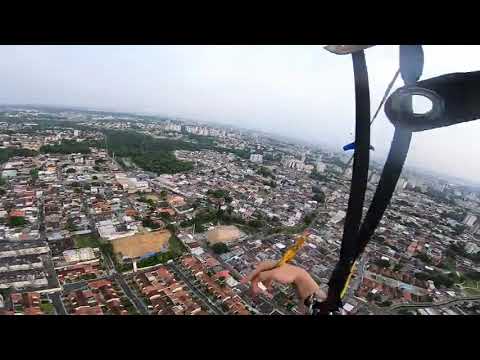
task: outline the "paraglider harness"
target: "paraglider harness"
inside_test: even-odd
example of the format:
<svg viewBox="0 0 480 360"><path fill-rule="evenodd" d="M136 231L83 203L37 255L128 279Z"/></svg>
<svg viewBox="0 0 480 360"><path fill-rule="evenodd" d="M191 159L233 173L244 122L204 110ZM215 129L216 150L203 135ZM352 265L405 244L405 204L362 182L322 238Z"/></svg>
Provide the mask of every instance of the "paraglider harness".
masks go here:
<svg viewBox="0 0 480 360"><path fill-rule="evenodd" d="M424 56L422 45L400 45L400 73L405 85L394 92L385 103L385 113L395 128L390 150L371 204L362 223L363 208L368 177L370 141L370 99L368 75L364 50L367 46L352 46L354 51L346 52L352 54L355 86L356 117L355 134L355 149L353 160L352 179L339 260L331 275L327 297L323 302L313 303L309 298L307 305L317 314L337 314L343 306L342 299L346 291L356 261L364 250L379 223L391 199L407 156L413 132L428 130L474 120L480 118L480 72L447 74L418 82L423 72ZM432 109L424 114L415 114L412 108L412 95L427 97L432 103ZM343 53L331 51L338 54Z"/></svg>

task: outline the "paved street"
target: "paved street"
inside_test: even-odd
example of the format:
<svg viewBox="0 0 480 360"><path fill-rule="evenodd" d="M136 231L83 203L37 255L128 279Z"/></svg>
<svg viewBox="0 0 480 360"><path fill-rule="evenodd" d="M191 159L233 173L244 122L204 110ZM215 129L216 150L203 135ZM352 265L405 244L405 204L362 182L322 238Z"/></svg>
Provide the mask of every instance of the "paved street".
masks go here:
<svg viewBox="0 0 480 360"><path fill-rule="evenodd" d="M367 259L367 254L362 255L359 260L356 269L357 267L357 273L355 279L352 280L348 290L348 297L354 297L355 292L360 286L362 282L366 265Z"/></svg>
<svg viewBox="0 0 480 360"><path fill-rule="evenodd" d="M91 281L95 281L105 279L110 279L112 275L108 275L106 276L98 277L98 278L86 281L87 280L82 280L77 282L65 284L63 285L63 289L64 293L66 293L82 289L82 288L86 287L88 282Z"/></svg>
<svg viewBox="0 0 480 360"><path fill-rule="evenodd" d="M148 309L141 299L138 298L136 294L132 291L125 280L122 275L117 272L113 273L113 277L118 283L121 287L126 296L127 296L134 305L138 312L143 315L148 315L149 313Z"/></svg>
<svg viewBox="0 0 480 360"><path fill-rule="evenodd" d="M191 282L187 275L183 273L179 266L178 266L174 263L170 263L171 266L177 276L186 283L189 287L203 302L213 313L218 315L222 315L225 313L224 312L211 302L202 292L197 289L195 285Z"/></svg>
<svg viewBox="0 0 480 360"><path fill-rule="evenodd" d="M49 294L48 293L48 297L51 299L54 306L57 314L60 315L68 315L68 314L64 305L61 299L61 292L57 292Z"/></svg>
<svg viewBox="0 0 480 360"><path fill-rule="evenodd" d="M436 303L417 303L407 304L395 305L387 309L386 310L391 313L392 312L398 310L402 308L429 308L440 307L448 305L452 305L458 303L468 301L480 301L480 296L473 296L469 297L465 297L453 299L448 300Z"/></svg>

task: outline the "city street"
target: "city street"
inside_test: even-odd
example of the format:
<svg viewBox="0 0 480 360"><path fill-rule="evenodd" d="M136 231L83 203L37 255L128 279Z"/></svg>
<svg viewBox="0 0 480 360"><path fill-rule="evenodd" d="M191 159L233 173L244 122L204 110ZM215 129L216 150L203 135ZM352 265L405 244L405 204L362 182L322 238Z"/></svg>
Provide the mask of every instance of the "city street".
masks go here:
<svg viewBox="0 0 480 360"><path fill-rule="evenodd" d="M51 301L52 299L52 304L54 305L56 312L59 315L68 315L68 314L64 305L61 299L61 292L54 292L56 293L52 293L48 294L48 297Z"/></svg>
<svg viewBox="0 0 480 360"><path fill-rule="evenodd" d="M148 315L149 313L147 306L143 303L143 301L136 296L136 295L130 288L126 282L122 275L117 272L116 271L113 275L113 279L116 280L122 289L124 293L130 300L133 304L138 312L142 315Z"/></svg>
<svg viewBox="0 0 480 360"><path fill-rule="evenodd" d="M225 313L211 302L202 292L198 290L196 285L192 283L192 282L189 278L175 263L170 263L171 266L177 276L186 283L199 299L201 299L204 304L205 305L215 314L219 315L223 315Z"/></svg>

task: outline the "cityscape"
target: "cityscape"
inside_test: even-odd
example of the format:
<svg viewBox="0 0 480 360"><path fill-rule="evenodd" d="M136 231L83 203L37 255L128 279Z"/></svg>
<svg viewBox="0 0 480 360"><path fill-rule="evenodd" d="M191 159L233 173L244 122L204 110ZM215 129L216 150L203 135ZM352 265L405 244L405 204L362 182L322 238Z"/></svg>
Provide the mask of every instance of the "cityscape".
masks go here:
<svg viewBox="0 0 480 360"><path fill-rule="evenodd" d="M278 260L304 230L309 228L309 238L291 263L308 271L323 290L328 291L328 280L338 260L352 174L351 153L301 143L254 131L176 118L35 106L1 106L0 116L0 315L304 315L293 286L274 283L272 291L254 295L244 279L262 260ZM343 302L343 315L480 315L480 188L406 167L402 174L389 207L356 267ZM366 201L370 203L382 170L382 164L370 165Z"/></svg>

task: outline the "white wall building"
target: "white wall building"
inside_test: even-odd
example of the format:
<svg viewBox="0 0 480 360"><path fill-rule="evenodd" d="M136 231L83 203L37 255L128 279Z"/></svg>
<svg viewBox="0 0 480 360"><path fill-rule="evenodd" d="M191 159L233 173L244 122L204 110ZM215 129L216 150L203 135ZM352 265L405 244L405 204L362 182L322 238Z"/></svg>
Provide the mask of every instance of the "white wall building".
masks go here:
<svg viewBox="0 0 480 360"><path fill-rule="evenodd" d="M478 217L477 216L472 214L468 214L464 220L463 223L468 226L471 227L473 226L478 219Z"/></svg>
<svg viewBox="0 0 480 360"><path fill-rule="evenodd" d="M326 169L326 164L320 161L316 163L316 169L318 173L323 173Z"/></svg>
<svg viewBox="0 0 480 360"><path fill-rule="evenodd" d="M250 157L250 161L257 163L262 163L263 161L263 155L259 154L251 154Z"/></svg>

